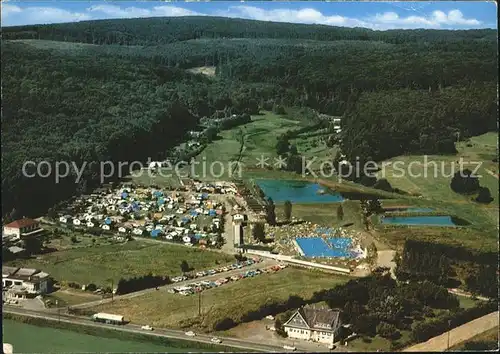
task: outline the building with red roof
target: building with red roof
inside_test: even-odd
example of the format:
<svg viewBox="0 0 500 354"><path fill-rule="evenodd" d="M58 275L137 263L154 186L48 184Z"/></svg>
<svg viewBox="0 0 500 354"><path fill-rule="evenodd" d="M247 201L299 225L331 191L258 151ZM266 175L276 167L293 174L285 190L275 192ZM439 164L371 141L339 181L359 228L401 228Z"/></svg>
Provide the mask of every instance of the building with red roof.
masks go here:
<svg viewBox="0 0 500 354"><path fill-rule="evenodd" d="M28 218L22 218L24 219L17 220L7 224L3 228L3 237L11 237L14 239L19 239L25 236L30 236L37 235L44 230L40 228L40 224L38 221Z"/></svg>

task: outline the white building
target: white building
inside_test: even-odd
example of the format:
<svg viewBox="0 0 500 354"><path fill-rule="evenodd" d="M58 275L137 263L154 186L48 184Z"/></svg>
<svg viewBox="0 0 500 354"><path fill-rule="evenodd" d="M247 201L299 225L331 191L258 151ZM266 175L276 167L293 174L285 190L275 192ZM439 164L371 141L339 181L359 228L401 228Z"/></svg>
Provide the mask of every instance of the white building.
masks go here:
<svg viewBox="0 0 500 354"><path fill-rule="evenodd" d="M332 344L338 340L339 329L341 328L340 310L337 310L325 308L303 307L295 312L283 326L286 333L291 338L314 341L327 344Z"/></svg>
<svg viewBox="0 0 500 354"><path fill-rule="evenodd" d="M244 243L243 240L243 228L241 223L239 222L233 222L234 236L234 245L236 246L240 246Z"/></svg>
<svg viewBox="0 0 500 354"><path fill-rule="evenodd" d="M244 221L244 215L240 214L235 214L233 217L233 221L236 222L240 222Z"/></svg>
<svg viewBox="0 0 500 354"><path fill-rule="evenodd" d="M35 220L27 218L22 218L24 219L14 221L8 224L4 225L3 230L3 237L11 237L15 240L27 236L34 236L39 234L44 230L40 226L39 222Z"/></svg>
<svg viewBox="0 0 500 354"><path fill-rule="evenodd" d="M49 274L39 271L41 270L33 269L12 267L2 266L2 287L7 290L7 298L22 298L33 297L40 294L44 294L48 292Z"/></svg>
<svg viewBox="0 0 500 354"><path fill-rule="evenodd" d="M61 216L59 219L60 222L63 223L67 223L71 221L71 216L67 216L67 215L65 216Z"/></svg>

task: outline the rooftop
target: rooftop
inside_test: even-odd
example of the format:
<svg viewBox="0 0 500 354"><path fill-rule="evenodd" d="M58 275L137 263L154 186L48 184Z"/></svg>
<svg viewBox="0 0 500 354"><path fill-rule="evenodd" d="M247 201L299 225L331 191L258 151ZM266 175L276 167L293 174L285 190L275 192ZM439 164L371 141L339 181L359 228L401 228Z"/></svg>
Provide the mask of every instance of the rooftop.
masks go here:
<svg viewBox="0 0 500 354"><path fill-rule="evenodd" d="M326 327L335 328L335 324L339 321L340 314L340 310L331 309L325 308L303 307L298 310L307 323L311 328L324 328Z"/></svg>
<svg viewBox="0 0 500 354"><path fill-rule="evenodd" d="M49 274L36 269L28 268L19 268L6 266L2 266L2 274L4 278L8 277L9 278L17 279L21 280L30 281L32 278L39 279L45 278L49 276Z"/></svg>
<svg viewBox="0 0 500 354"><path fill-rule="evenodd" d="M6 226L4 227L17 228L22 228L32 226L40 223L30 218L22 218L24 219L17 220L3 226Z"/></svg>

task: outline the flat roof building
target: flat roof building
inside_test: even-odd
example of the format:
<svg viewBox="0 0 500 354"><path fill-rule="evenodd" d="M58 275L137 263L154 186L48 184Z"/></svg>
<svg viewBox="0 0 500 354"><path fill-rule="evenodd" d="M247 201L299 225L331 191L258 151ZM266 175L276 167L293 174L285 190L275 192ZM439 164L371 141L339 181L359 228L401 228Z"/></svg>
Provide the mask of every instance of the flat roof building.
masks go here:
<svg viewBox="0 0 500 354"><path fill-rule="evenodd" d="M6 266L2 266L2 287L8 291L21 294L22 293L27 296L34 295L44 294L48 292L49 274L36 269L26 268L19 268Z"/></svg>

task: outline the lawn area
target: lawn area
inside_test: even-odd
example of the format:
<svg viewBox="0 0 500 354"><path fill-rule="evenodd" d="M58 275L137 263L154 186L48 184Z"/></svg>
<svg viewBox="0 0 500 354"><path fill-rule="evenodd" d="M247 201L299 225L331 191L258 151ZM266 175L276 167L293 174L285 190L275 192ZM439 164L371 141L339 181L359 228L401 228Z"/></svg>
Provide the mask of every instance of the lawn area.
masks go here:
<svg viewBox="0 0 500 354"><path fill-rule="evenodd" d="M299 135L297 138L289 140L291 144L296 146L299 154L305 157L307 162L311 162L309 166L314 170L318 170L323 162L332 162L336 154L339 147L328 147L325 142L320 139L331 134L329 133L325 133L321 134L319 131L317 135L311 135L311 132L307 132Z"/></svg>
<svg viewBox="0 0 500 354"><path fill-rule="evenodd" d="M210 349L197 349L195 344L190 348L177 347L173 344L169 345L163 345L159 343L151 343L143 340L137 341L118 336L114 338L109 338L86 334L68 330L33 325L11 320L3 319L3 342L13 344L14 353L55 353L86 352L90 353L121 352L134 352L138 353L143 352L177 352L182 353L188 350L191 352L197 351L202 352L210 351Z"/></svg>
<svg viewBox="0 0 500 354"><path fill-rule="evenodd" d="M121 277L125 278L144 275L150 272L154 275L164 275L175 276L181 273L180 264L183 260L187 261L190 267L197 269L213 268L218 260L221 264L235 260L231 256L216 252L186 247L182 245L159 243L153 243L141 241L130 241L126 243L110 245L69 249L57 251L42 255L36 258L9 262L6 264L11 265L41 269L60 281L72 281L81 284L95 283L100 286L109 285L112 278L116 284Z"/></svg>
<svg viewBox="0 0 500 354"><path fill-rule="evenodd" d="M483 233L479 230L475 230L469 227L464 228L442 227L403 227L385 228L379 227L373 234L380 241L388 244L393 249L398 250L402 250L404 243L407 239L447 244L485 251L490 251L495 250L497 246L496 239L491 235Z"/></svg>
<svg viewBox="0 0 500 354"><path fill-rule="evenodd" d="M457 295L460 305L461 308L468 309L473 307L481 300L475 300L472 298L463 296L459 296Z"/></svg>
<svg viewBox="0 0 500 354"><path fill-rule="evenodd" d="M345 224L354 223L354 227L361 229L361 207L359 201L352 200L348 200L341 203L311 204L292 204L292 217L297 218L327 227L337 227ZM284 204L276 204L276 214L279 220L284 220ZM337 220L337 209L341 204L345 215L342 220Z"/></svg>
<svg viewBox="0 0 500 354"><path fill-rule="evenodd" d="M198 296L183 296L162 291L149 293L139 297L128 299L124 299L96 307L92 310L121 314L134 323L147 323L157 327L192 327L200 330L209 331L213 330L216 324L225 318L229 318L236 322L240 321L243 315L251 311L256 310L262 305L269 302L285 300L292 295L296 295L306 298L310 298L314 292L348 281L348 277L323 273L304 269L288 268L276 273L260 275L254 278L245 279L224 285L218 288L210 289L201 293L201 305L202 315L198 317Z"/></svg>
<svg viewBox="0 0 500 354"><path fill-rule="evenodd" d="M91 293L72 289L66 290L58 290L49 294L49 295L44 296L44 300L50 300L50 307L65 307L79 304L98 300L102 299L102 295L95 295Z"/></svg>
<svg viewBox="0 0 500 354"><path fill-rule="evenodd" d="M250 123L227 130L223 131L219 133L220 138L209 144L195 159L197 164L194 169L195 173L202 179L206 179L229 178L231 175L230 171L235 161L240 161L243 171L248 168L255 168L260 156L269 157L269 163L274 163L273 159L276 155L276 150L275 148L278 136L303 124L297 121L288 119L270 112L264 112L260 115L253 115ZM211 172L211 164L215 161L219 161L223 167L215 165ZM243 147L240 157L241 139L243 136ZM218 176L221 172L225 172L219 178ZM203 171L204 165L206 173ZM203 177L206 174L209 176Z"/></svg>
<svg viewBox="0 0 500 354"><path fill-rule="evenodd" d="M378 178L387 178L393 187L401 189L408 192L420 194L424 197L456 204L471 203L471 197L458 194L453 192L450 187L451 178L455 172L459 171L461 167L458 162L462 159L463 167L473 170L480 165L476 173L479 177L480 184L489 188L494 201L487 205L481 205L477 203L472 203L478 208L488 213L492 207L498 210L499 200L499 185L498 178L489 174L487 170L498 173L498 164L491 161L497 155L497 143L498 135L494 133L487 133L456 144L458 153L454 155L429 155L399 156L384 162L384 168L378 172ZM498 216L495 223L498 224Z"/></svg>

